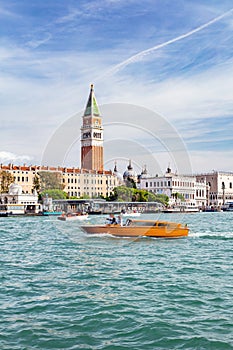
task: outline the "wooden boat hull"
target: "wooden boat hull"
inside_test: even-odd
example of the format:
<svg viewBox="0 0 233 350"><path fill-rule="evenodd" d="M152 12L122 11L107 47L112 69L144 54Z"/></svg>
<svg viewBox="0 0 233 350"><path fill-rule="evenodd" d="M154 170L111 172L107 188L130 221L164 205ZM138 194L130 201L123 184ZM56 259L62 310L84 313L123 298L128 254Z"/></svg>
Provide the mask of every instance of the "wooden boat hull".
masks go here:
<svg viewBox="0 0 233 350"><path fill-rule="evenodd" d="M160 238L176 238L181 237L188 236L189 229L186 227L180 227L166 226L156 227L152 226L136 227L125 226L115 225L105 225L101 226L91 225L87 225L81 227L83 231L89 234L110 234L114 236L123 237L140 237L140 236Z"/></svg>

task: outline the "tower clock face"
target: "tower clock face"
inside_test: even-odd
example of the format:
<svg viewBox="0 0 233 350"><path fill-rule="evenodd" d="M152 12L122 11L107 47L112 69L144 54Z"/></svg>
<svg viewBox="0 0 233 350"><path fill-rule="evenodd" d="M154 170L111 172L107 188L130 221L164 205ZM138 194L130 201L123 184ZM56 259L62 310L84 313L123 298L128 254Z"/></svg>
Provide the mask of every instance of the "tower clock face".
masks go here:
<svg viewBox="0 0 233 350"><path fill-rule="evenodd" d="M89 131L84 133L83 132L83 137L84 139L91 138L91 132Z"/></svg>
<svg viewBox="0 0 233 350"><path fill-rule="evenodd" d="M94 138L101 138L101 132L94 132L93 135Z"/></svg>

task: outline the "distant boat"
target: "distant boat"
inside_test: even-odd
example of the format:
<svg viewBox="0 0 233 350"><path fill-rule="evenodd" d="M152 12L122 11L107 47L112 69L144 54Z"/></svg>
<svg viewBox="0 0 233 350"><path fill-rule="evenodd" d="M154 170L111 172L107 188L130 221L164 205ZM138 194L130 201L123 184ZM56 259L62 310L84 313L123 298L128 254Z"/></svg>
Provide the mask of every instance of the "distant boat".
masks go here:
<svg viewBox="0 0 233 350"><path fill-rule="evenodd" d="M226 204L222 206L222 210L225 211L233 211L233 202L226 202Z"/></svg>
<svg viewBox="0 0 233 350"><path fill-rule="evenodd" d="M42 214L44 216L53 216L62 215L62 211L43 211Z"/></svg>
<svg viewBox="0 0 233 350"><path fill-rule="evenodd" d="M161 211L164 213L196 213L202 211L197 207L193 206L189 206L185 205L186 206L176 206L172 208L167 208Z"/></svg>
<svg viewBox="0 0 233 350"><path fill-rule="evenodd" d="M185 236L189 236L188 235L189 230L187 226L180 223L173 222L146 220L140 220L128 219L125 225L122 226L117 224L95 225L89 225L81 226L81 229L85 232L89 234L110 234L114 236L125 237L138 237L142 236L160 238L177 238Z"/></svg>
<svg viewBox="0 0 233 350"><path fill-rule="evenodd" d="M138 217L142 214L140 212L134 211L125 211L127 212L123 212L122 215L122 216L126 217L127 216L134 217Z"/></svg>
<svg viewBox="0 0 233 350"><path fill-rule="evenodd" d="M88 218L88 214L84 213L86 214L80 213L63 213L62 215L58 216L58 218L56 219L63 221L67 221L86 220Z"/></svg>

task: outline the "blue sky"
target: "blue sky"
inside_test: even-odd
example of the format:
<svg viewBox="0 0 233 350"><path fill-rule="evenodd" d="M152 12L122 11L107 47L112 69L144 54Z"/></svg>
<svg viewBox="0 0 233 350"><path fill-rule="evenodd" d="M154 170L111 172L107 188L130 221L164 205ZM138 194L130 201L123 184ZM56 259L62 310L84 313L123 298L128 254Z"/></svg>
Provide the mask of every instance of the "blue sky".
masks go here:
<svg viewBox="0 0 233 350"><path fill-rule="evenodd" d="M0 0L0 97L1 113L0 158L2 162L40 163L44 149L54 133L66 120L84 109L88 96L90 83L94 83L96 95L99 105L110 103L128 103L145 107L160 114L177 129L177 134L183 139L191 160L193 172L208 171L213 169L233 171L233 132L233 5L231 0L214 1L195 0L150 0L140 1L136 0L60 1L12 0L7 2ZM67 165L79 166L79 144L71 154ZM161 163L161 170L169 161L164 154ZM103 116L105 122L109 116Z"/></svg>

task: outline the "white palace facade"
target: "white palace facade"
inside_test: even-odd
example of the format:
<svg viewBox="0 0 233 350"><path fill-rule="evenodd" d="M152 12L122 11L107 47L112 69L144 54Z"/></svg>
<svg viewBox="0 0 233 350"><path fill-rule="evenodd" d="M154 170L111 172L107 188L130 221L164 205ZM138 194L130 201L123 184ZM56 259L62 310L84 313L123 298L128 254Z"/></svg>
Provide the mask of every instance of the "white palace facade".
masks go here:
<svg viewBox="0 0 233 350"><path fill-rule="evenodd" d="M140 180L140 189L144 189L151 192L155 194L164 194L168 196L170 205L174 204L177 200L177 194L182 195L185 201L185 203L191 207L202 207L206 206L206 194L207 196L206 188L206 184L205 179L198 179L194 176L182 175L172 173L169 167L166 172L163 176L151 176L147 175L146 171L143 171Z"/></svg>
<svg viewBox="0 0 233 350"><path fill-rule="evenodd" d="M211 206L215 207L217 206L221 206L227 203L228 202L233 202L233 173L231 172L217 171L213 171L213 172L198 174L200 175L196 175L197 180L206 182L207 186L207 206Z"/></svg>

